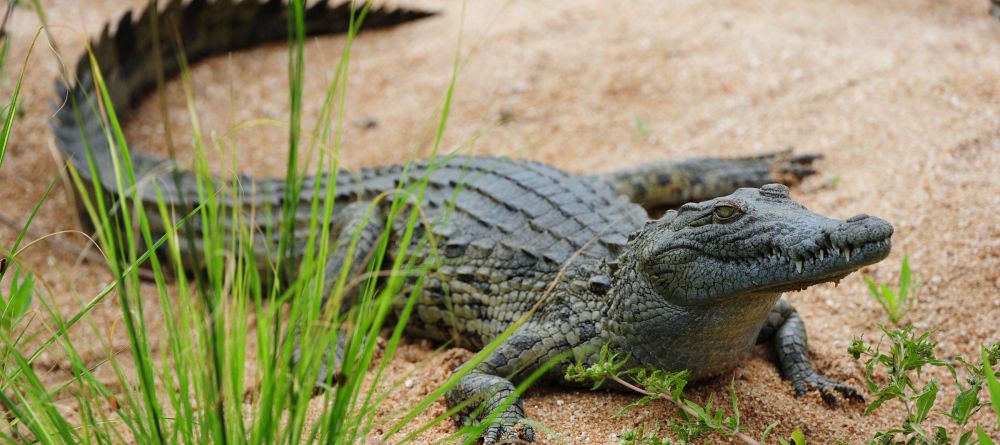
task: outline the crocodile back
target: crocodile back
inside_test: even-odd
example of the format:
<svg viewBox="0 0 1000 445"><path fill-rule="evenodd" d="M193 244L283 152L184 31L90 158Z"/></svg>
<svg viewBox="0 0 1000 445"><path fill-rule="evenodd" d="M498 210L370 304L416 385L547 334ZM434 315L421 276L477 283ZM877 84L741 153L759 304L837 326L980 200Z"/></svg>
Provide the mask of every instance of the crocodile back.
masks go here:
<svg viewBox="0 0 1000 445"><path fill-rule="evenodd" d="M412 244L412 252L438 267L427 277L408 328L412 333L438 340L452 340L463 346L478 347L489 341L546 297L553 306L566 306L564 289L568 286L586 289L587 280L604 259L615 259L629 236L648 219L643 209L615 192L604 182L591 180L533 161L483 157L455 157L430 168L423 208L436 244L434 248ZM415 167L412 177L416 179L429 168L426 162ZM397 241L406 223L400 221L395 225Z"/></svg>

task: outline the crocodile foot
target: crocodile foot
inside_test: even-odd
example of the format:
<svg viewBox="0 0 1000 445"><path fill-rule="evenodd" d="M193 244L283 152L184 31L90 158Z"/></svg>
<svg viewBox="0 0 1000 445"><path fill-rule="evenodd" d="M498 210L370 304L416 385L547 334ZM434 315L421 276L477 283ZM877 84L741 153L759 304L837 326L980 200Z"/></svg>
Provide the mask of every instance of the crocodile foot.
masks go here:
<svg viewBox="0 0 1000 445"><path fill-rule="evenodd" d="M526 424L519 421L514 423L500 422L488 428L483 435L483 441L484 445L514 444L521 443L529 443L534 442L534 432L532 428Z"/></svg>
<svg viewBox="0 0 1000 445"><path fill-rule="evenodd" d="M801 379L796 380L793 384L796 396L802 396L808 391L818 391L822 399L829 405L836 405L837 401L837 393L847 400L857 402L863 402L864 399L859 390L849 385L836 380L831 379L814 372Z"/></svg>
<svg viewBox="0 0 1000 445"><path fill-rule="evenodd" d="M821 154L811 154L793 155L791 149L790 149L762 156L762 158L770 162L773 179L778 182L788 185L794 185L799 183L805 178L817 173L817 170L813 168L813 162L823 158Z"/></svg>
<svg viewBox="0 0 1000 445"><path fill-rule="evenodd" d="M466 436L466 443L474 442L478 439L481 438L484 445L496 445L507 444L530 443L534 442L534 430L525 422L525 418L514 412L507 410L496 419L494 424L485 430L480 437ZM460 427L472 425L476 422L467 414L457 415L455 419Z"/></svg>

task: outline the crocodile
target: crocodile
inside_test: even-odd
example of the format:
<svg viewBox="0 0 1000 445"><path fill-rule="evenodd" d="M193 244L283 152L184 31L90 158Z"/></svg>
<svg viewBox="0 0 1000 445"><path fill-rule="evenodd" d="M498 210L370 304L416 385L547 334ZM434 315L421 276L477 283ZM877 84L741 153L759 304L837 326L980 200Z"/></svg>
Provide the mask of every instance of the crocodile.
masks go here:
<svg viewBox="0 0 1000 445"><path fill-rule="evenodd" d="M855 388L820 375L810 364L804 320L781 294L836 280L889 255L893 226L883 220L862 214L842 221L816 214L790 198L788 187L813 174L817 156L782 153L734 159L705 158L652 162L628 170L592 175L578 175L535 161L492 157L458 156L307 178L295 217L293 253L303 251L309 235L308 210L315 184L336 181L334 227L338 239L356 235L356 248L337 243L325 275L333 278L345 264L366 264L383 232L388 232L391 253L405 241L405 221L387 221L393 200L406 199L436 223L418 229L436 237L442 259L432 258L426 246L410 239L409 254L430 265L406 328L409 334L476 350L501 337L502 341L482 362L454 370L465 374L445 396L447 405L463 407L457 418L464 423L482 421L486 413L497 412L483 436L486 444L535 439L514 386L534 371L555 360L547 375L557 381L570 363L595 363L604 345L629 357L630 365L671 371L687 369L696 380L730 371L758 342L773 345L780 370L798 395L817 390L828 402L861 397ZM75 79L57 82L58 106L52 125L56 144L83 185L77 203L92 193L116 194L111 152L118 142L105 137L103 127L109 107L124 117L155 87L158 74L168 78L179 73L177 35L191 64L215 54L286 38L286 10L280 1L194 1L187 5L175 0L159 10L151 6L134 18L130 13L92 42L93 58L108 86L108 103L99 104L91 61L85 54L76 66ZM160 200L183 211L199 204L195 176L174 163L142 152L129 145L140 201L152 210ZM311 35L346 32L353 14L349 5L331 6L321 2L306 11L306 31ZM284 180L246 177L243 205L276 209L278 221L285 193ZM364 18L365 29L385 28L433 15L419 10L374 8ZM418 181L426 181L426 191L419 202L389 192ZM168 229L156 211L147 212L154 236ZM264 258L275 240L255 238L254 253ZM180 243L185 257L203 255L196 243ZM649 212L667 208L660 218ZM82 207L81 220L92 225ZM337 353L328 360L336 367Z"/></svg>

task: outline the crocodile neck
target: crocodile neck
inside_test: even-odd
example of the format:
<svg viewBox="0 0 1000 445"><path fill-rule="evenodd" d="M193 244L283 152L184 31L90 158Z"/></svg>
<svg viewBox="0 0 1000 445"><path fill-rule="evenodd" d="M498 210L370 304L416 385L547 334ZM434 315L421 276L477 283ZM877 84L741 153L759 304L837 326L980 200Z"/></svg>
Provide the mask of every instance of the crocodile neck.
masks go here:
<svg viewBox="0 0 1000 445"><path fill-rule="evenodd" d="M693 379L708 377L727 371L737 364L740 358L753 348L763 323L771 309L781 296L781 292L750 292L713 302L693 305L683 305L672 303L656 292L639 268L634 253L626 252L621 260L621 265L614 277L608 316L603 322L602 333L612 350L629 350L633 366L670 371L690 370Z"/></svg>

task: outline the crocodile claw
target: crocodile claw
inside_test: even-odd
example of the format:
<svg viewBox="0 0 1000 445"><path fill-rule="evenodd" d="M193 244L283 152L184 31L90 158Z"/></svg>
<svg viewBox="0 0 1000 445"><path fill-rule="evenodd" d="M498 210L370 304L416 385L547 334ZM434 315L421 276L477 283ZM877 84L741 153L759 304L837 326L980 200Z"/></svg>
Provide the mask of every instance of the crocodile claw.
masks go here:
<svg viewBox="0 0 1000 445"><path fill-rule="evenodd" d="M484 434L483 439L484 445L528 443L534 442L534 432L532 428L526 424L519 422L513 424L501 423L496 424L488 428Z"/></svg>
<svg viewBox="0 0 1000 445"><path fill-rule="evenodd" d="M793 155L790 149L768 155L766 159L770 161L772 173L776 181L789 185L793 185L801 182L804 178L817 173L817 170L811 166L816 161L822 159L823 156L819 154L809 154Z"/></svg>
<svg viewBox="0 0 1000 445"><path fill-rule="evenodd" d="M797 396L802 396L808 391L818 391L821 397L828 405L832 406L836 405L838 400L837 392L846 400L854 402L864 402L864 398L858 389L844 383L834 380L813 372L803 379L792 382Z"/></svg>
<svg viewBox="0 0 1000 445"><path fill-rule="evenodd" d="M786 161L790 164L797 165L811 165L815 161L822 159L824 155L811 153L809 154L805 154L793 156Z"/></svg>

